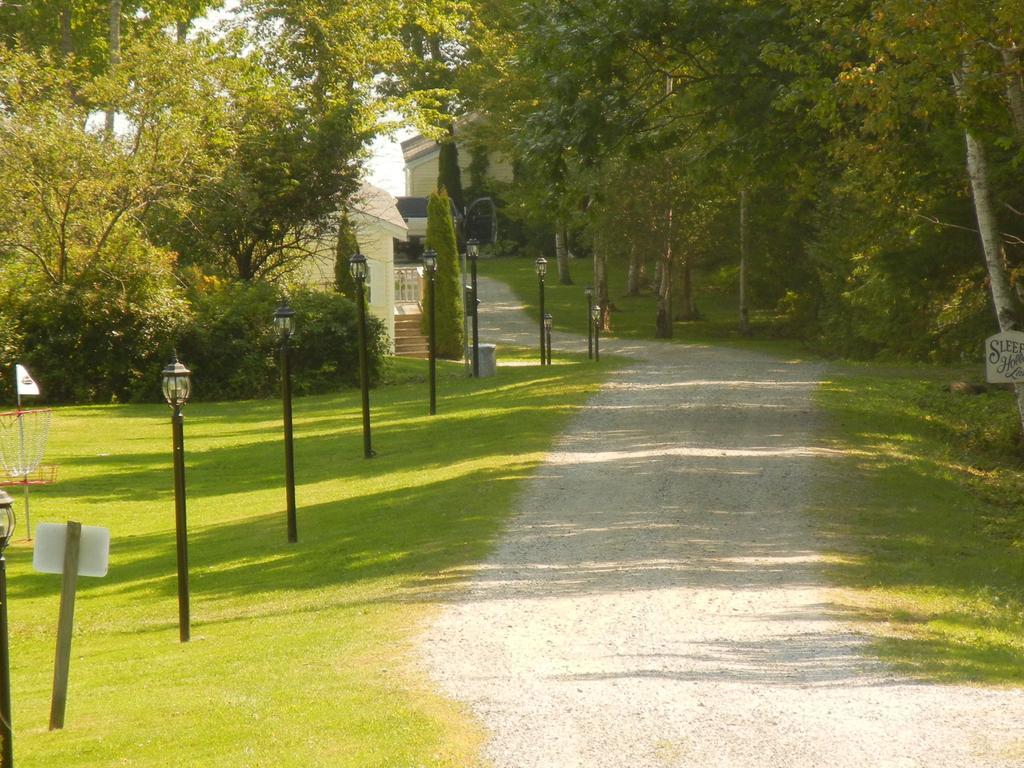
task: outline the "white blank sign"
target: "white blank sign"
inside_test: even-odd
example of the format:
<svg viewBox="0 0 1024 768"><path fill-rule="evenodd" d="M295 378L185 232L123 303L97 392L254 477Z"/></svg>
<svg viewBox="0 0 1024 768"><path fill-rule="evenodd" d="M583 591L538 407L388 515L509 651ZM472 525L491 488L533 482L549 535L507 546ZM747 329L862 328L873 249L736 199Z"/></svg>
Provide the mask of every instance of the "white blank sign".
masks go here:
<svg viewBox="0 0 1024 768"><path fill-rule="evenodd" d="M33 557L33 566L36 572L62 574L63 570L67 525L61 524L41 523L36 528L36 542ZM82 526L79 556L78 576L104 577L108 571L110 536L109 528Z"/></svg>

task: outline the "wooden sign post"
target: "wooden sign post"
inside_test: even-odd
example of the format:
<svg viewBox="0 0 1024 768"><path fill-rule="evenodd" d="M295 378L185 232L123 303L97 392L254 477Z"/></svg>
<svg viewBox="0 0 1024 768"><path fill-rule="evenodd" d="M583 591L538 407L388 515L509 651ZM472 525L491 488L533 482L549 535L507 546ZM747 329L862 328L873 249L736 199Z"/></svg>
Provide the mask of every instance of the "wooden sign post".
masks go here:
<svg viewBox="0 0 1024 768"><path fill-rule="evenodd" d="M68 521L67 526L63 567L61 598L60 603L49 730L63 729L66 706L76 590L81 536L81 523Z"/></svg>
<svg viewBox="0 0 1024 768"><path fill-rule="evenodd" d="M79 575L105 576L108 568L110 534L108 529L85 526L69 520L65 526L54 524L40 524L37 529L37 542L33 558L34 570L46 573L61 573L62 581L49 730L63 729L66 708L77 579Z"/></svg>

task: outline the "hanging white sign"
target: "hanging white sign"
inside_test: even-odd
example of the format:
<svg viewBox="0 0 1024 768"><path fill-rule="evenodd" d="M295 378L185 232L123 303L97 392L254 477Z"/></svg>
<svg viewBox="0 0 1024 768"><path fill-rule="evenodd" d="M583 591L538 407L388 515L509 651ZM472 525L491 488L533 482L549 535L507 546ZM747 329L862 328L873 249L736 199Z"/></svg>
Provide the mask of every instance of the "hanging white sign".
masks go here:
<svg viewBox="0 0 1024 768"><path fill-rule="evenodd" d="M36 541L33 557L33 567L37 572L59 574L63 574L67 525L43 523L38 526L36 532ZM82 525L78 566L78 575L82 576L101 577L105 576L108 570L110 539L110 530L105 528Z"/></svg>
<svg viewBox="0 0 1024 768"><path fill-rule="evenodd" d="M990 383L1009 383L1024 382L1024 332L1018 331L1006 331L990 337L985 341L986 369L986 380Z"/></svg>

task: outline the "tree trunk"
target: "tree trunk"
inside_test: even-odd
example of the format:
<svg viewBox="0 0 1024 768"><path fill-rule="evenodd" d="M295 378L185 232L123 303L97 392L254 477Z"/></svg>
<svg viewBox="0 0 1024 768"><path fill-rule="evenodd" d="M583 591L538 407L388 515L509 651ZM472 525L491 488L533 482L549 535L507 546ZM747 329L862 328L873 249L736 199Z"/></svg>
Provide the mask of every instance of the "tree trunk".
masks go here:
<svg viewBox="0 0 1024 768"><path fill-rule="evenodd" d="M687 321L701 320L701 316L695 301L690 254L686 254L679 259L679 278L677 282L676 301L678 308L676 315L676 320Z"/></svg>
<svg viewBox="0 0 1024 768"><path fill-rule="evenodd" d="M740 191L740 214L739 229L740 251L739 282L739 330L745 336L749 336L751 332L749 320L747 272L748 260L749 228L749 207L748 192L745 188Z"/></svg>
<svg viewBox="0 0 1024 768"><path fill-rule="evenodd" d="M608 283L607 278L607 261L603 246L596 236L593 245L594 282L593 286L595 299L600 309L600 317L598 321L598 326L602 331L610 328Z"/></svg>
<svg viewBox="0 0 1024 768"><path fill-rule="evenodd" d="M1002 55L1006 71L1006 91L1013 125L1016 132L1019 136L1024 136L1024 88L1021 77L1020 68L1020 50L1015 49L1002 49Z"/></svg>
<svg viewBox="0 0 1024 768"><path fill-rule="evenodd" d="M1018 322L1007 275L1003 263L999 231L992 203L987 160L983 147L968 130L965 134L967 150L967 168L971 184L976 215L990 282L992 295L1000 330L1017 330Z"/></svg>
<svg viewBox="0 0 1024 768"><path fill-rule="evenodd" d="M628 296L638 296L640 292L640 288L642 265L640 251L634 243L630 250L626 292Z"/></svg>
<svg viewBox="0 0 1024 768"><path fill-rule="evenodd" d="M658 301L655 332L655 338L673 338L672 283L672 250L673 236L672 181L671 167L666 167L665 187L667 200L665 240L662 261L661 278L659 282ZM665 75L664 91L666 99L673 93L673 79L671 75Z"/></svg>
<svg viewBox="0 0 1024 768"><path fill-rule="evenodd" d="M556 259L558 270L559 284L566 285L572 285L573 283L570 272L569 253L566 226L560 218L555 225L555 245Z"/></svg>
<svg viewBox="0 0 1024 768"><path fill-rule="evenodd" d="M60 49L62 58L66 59L74 53L74 45L72 33L72 11L69 4L61 7L59 14L60 34Z"/></svg>
<svg viewBox="0 0 1024 768"><path fill-rule="evenodd" d="M1019 330L1019 322L1004 264L997 221L993 207L986 156L982 145L968 130L965 134L967 150L967 167L972 189L975 210L987 268L992 297L1001 331ZM1015 383L1014 388L1021 424L1024 429L1024 383Z"/></svg>
<svg viewBox="0 0 1024 768"><path fill-rule="evenodd" d="M121 0L110 0L109 5L109 64L112 71L120 64L121 20ZM105 131L110 136L114 130L115 108L111 104L105 114Z"/></svg>
<svg viewBox="0 0 1024 768"><path fill-rule="evenodd" d="M190 21L178 21L176 24L176 39L179 44L187 42L187 35L190 24Z"/></svg>
<svg viewBox="0 0 1024 768"><path fill-rule="evenodd" d="M671 205L666 212L667 221L666 234L662 259L661 279L659 285L655 334L655 338L672 338L673 333L672 322L672 271L671 267L672 259L672 210Z"/></svg>

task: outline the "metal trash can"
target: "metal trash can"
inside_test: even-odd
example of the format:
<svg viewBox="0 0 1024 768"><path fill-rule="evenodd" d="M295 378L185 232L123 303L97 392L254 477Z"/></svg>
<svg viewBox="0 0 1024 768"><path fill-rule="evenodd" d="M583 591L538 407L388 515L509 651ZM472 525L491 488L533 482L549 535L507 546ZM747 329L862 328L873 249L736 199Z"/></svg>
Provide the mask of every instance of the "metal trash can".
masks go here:
<svg viewBox="0 0 1024 768"><path fill-rule="evenodd" d="M496 345L492 344L479 344L478 348L479 378L496 376Z"/></svg>

